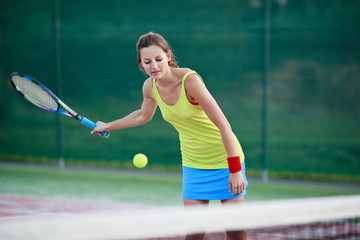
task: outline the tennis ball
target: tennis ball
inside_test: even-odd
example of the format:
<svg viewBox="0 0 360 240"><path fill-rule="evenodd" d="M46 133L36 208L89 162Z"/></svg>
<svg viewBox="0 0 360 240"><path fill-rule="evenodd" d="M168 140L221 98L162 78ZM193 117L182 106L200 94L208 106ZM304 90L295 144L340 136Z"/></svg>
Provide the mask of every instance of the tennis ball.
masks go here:
<svg viewBox="0 0 360 240"><path fill-rule="evenodd" d="M136 154L133 159L133 164L138 168L142 168L146 166L148 161L147 157L143 154L139 153L140 154Z"/></svg>

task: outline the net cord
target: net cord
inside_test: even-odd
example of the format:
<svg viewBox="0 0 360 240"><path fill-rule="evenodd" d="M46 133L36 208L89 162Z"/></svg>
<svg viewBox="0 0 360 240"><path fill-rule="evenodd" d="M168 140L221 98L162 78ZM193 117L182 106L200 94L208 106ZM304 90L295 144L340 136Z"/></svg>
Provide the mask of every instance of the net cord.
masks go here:
<svg viewBox="0 0 360 240"><path fill-rule="evenodd" d="M14 221L0 221L0 239L18 240L27 239L83 240L100 239L128 239L175 236L187 233L194 233L208 231L247 229L287 224L298 224L323 220L360 217L360 194L348 197L339 197L317 198L286 200L257 202L247 203L242 206L233 206L204 209L196 207L187 209L177 208L144 211L142 210L132 213L126 213L116 212L96 214L71 214L40 216Z"/></svg>

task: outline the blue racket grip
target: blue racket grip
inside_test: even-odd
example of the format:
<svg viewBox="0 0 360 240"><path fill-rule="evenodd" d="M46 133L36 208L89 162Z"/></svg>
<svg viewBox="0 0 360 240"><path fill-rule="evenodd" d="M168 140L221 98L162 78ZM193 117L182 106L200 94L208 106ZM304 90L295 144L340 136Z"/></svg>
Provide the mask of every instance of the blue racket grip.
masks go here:
<svg viewBox="0 0 360 240"><path fill-rule="evenodd" d="M82 117L82 119L80 121L82 124L90 128L91 129L97 128L96 127L97 125L93 122L85 117ZM100 133L106 138L110 137L109 136L109 132L105 132L105 131Z"/></svg>

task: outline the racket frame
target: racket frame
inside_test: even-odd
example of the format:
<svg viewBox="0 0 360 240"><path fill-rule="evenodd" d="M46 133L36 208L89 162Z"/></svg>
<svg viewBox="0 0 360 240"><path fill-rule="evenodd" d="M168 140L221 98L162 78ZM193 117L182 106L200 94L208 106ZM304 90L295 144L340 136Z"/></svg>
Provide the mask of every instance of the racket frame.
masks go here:
<svg viewBox="0 0 360 240"><path fill-rule="evenodd" d="M31 82L35 84L47 93L50 97L54 99L58 106L56 110L55 109L51 109L34 103L33 104L43 109L48 111L55 112L68 116L80 121L82 124L92 129L96 128L96 124L90 120L85 117L80 115L68 106L54 94L54 93L41 83L35 79L25 74L19 72L15 72L10 75L10 80L11 84L17 91L22 97L26 98L24 93L22 93L20 88L17 87L13 80L13 76L18 76L22 78L24 78ZM109 136L109 132L102 132L100 133L106 138L110 137ZM64 109L60 109L60 105L62 108Z"/></svg>

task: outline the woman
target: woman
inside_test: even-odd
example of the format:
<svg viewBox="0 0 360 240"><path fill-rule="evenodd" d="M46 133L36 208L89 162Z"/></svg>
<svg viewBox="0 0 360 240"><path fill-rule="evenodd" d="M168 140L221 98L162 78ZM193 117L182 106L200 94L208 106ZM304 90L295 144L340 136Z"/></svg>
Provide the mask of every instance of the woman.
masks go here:
<svg viewBox="0 0 360 240"><path fill-rule="evenodd" d="M135 127L149 122L152 118L158 105L165 120L174 126L179 133L183 165L183 201L185 206L196 205L208 205L210 200L219 200L223 203L243 203L246 192L247 180L246 182L244 155L240 145L231 128L229 123L214 99L205 86L200 76L195 72L187 68L180 68L176 62L173 54L167 42L161 35L150 32L140 37L137 43L137 59L139 68L149 76L143 86L143 100L141 108L122 118L109 123L97 122L97 127L91 132L102 136L99 132ZM246 239L245 232L227 232L228 239ZM202 239L204 234L188 236L188 239Z"/></svg>

